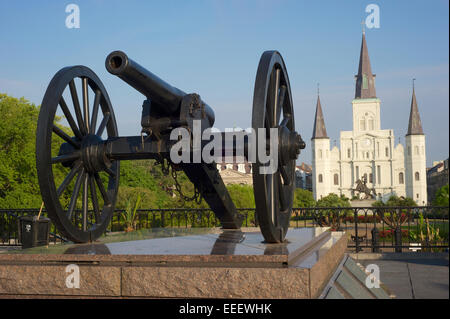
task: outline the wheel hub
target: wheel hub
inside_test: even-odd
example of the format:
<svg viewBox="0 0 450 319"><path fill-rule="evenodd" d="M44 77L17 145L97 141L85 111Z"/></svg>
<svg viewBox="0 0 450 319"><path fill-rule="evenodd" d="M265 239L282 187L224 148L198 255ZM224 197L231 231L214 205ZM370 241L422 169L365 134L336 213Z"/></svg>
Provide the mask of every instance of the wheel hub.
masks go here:
<svg viewBox="0 0 450 319"><path fill-rule="evenodd" d="M305 148L306 145L299 134L295 131L291 131L285 126L279 126L279 148L280 160L282 165L286 165L290 160L296 160L300 154L300 150Z"/></svg>
<svg viewBox="0 0 450 319"><path fill-rule="evenodd" d="M104 141L98 136L93 134L89 134L83 138L81 145L81 155L83 164L86 169L89 173L93 173L101 171L112 165L105 155L104 148Z"/></svg>

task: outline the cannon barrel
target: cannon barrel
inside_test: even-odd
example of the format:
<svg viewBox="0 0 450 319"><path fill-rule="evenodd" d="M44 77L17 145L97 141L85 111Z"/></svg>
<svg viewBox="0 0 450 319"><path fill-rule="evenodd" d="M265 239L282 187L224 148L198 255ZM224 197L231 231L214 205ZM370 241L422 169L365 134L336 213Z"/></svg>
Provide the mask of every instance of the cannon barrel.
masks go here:
<svg viewBox="0 0 450 319"><path fill-rule="evenodd" d="M179 89L172 86L131 59L122 51L114 51L107 56L105 63L106 68L109 73L117 76L134 88L143 94L152 101L152 105L156 105L161 111L170 116L178 113L181 105L181 102L186 93ZM215 118L213 110L205 102L205 113L208 118L211 125L213 125Z"/></svg>

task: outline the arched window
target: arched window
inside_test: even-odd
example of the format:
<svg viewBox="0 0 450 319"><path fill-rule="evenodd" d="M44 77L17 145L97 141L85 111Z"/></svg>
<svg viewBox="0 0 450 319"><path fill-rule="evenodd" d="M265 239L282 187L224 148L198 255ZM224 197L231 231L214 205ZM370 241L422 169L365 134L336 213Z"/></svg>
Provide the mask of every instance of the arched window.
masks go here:
<svg viewBox="0 0 450 319"><path fill-rule="evenodd" d="M388 157L389 157L389 149L387 146L385 149L385 156Z"/></svg>
<svg viewBox="0 0 450 319"><path fill-rule="evenodd" d="M339 185L339 178L338 174L334 174L334 185Z"/></svg>
<svg viewBox="0 0 450 319"><path fill-rule="evenodd" d="M403 172L400 172L399 175L399 184L404 184L404 176Z"/></svg>
<svg viewBox="0 0 450 319"><path fill-rule="evenodd" d="M369 183L373 183L373 175L371 172L369 175Z"/></svg>
<svg viewBox="0 0 450 319"><path fill-rule="evenodd" d="M351 156L351 151L349 147L347 150L347 157L350 158Z"/></svg>
<svg viewBox="0 0 450 319"><path fill-rule="evenodd" d="M366 129L366 124L365 119L360 119L360 129L361 131L365 131Z"/></svg>
<svg viewBox="0 0 450 319"><path fill-rule="evenodd" d="M370 117L368 121L369 125L369 130L374 130L374 120L371 118Z"/></svg>
<svg viewBox="0 0 450 319"><path fill-rule="evenodd" d="M420 180L420 176L419 172L416 172L415 175L415 180L418 181Z"/></svg>
<svg viewBox="0 0 450 319"><path fill-rule="evenodd" d="M318 177L318 182L321 183L323 182L323 178L322 174L319 174Z"/></svg>

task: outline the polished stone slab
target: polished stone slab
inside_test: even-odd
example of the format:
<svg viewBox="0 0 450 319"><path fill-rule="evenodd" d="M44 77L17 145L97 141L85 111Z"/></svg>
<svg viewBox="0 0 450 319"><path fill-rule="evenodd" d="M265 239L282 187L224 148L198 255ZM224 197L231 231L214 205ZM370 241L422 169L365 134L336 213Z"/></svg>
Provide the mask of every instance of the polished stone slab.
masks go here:
<svg viewBox="0 0 450 319"><path fill-rule="evenodd" d="M108 242L109 239L91 244L65 245L46 248L39 247L18 251L14 254L6 254L0 255L0 263L8 261L38 262L67 261L99 261L106 262L163 263L170 265L177 266L181 263L196 263L202 266L217 266L221 264L226 265L236 263L246 267L261 267L265 265L272 267L285 267L320 241L328 240L331 234L326 227L304 228L290 229L284 243L278 244L265 243L261 233L257 232L243 232L239 230L223 230L219 233L210 232L199 235L188 235L168 237L161 237L153 235L153 239L148 239ZM168 230L164 228L163 232L167 234Z"/></svg>

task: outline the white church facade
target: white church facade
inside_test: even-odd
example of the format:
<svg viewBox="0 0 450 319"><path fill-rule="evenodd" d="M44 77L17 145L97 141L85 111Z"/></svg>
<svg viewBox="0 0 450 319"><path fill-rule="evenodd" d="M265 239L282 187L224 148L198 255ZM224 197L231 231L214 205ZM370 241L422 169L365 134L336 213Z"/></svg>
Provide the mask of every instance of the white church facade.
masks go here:
<svg viewBox="0 0 450 319"><path fill-rule="evenodd" d="M353 131L340 131L340 149L336 146L330 149L330 140L327 135L324 117L319 96L317 102L315 120L311 141L312 149L312 175L313 193L316 200L331 193L342 194L350 198L359 194L354 191L358 179L366 179L368 187L378 199L386 200L392 195L412 197L418 205L427 205L426 165L425 136L423 132L414 89L412 94L411 107L408 129L405 140L405 147L401 144L396 144L393 129L381 129L380 114L381 103L375 92L375 77L372 73L365 36L363 32L358 73L356 77L356 88L355 97L352 102L353 122Z"/></svg>

